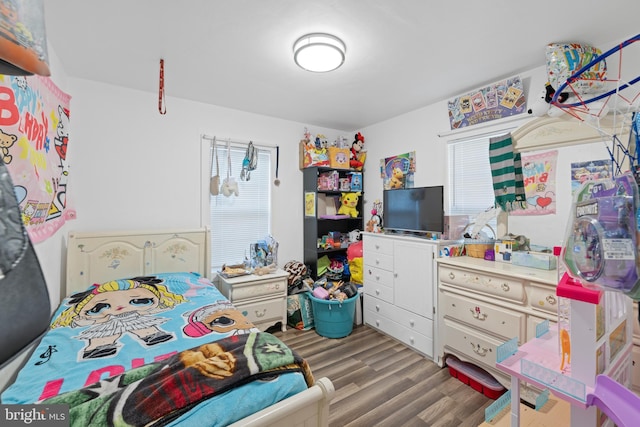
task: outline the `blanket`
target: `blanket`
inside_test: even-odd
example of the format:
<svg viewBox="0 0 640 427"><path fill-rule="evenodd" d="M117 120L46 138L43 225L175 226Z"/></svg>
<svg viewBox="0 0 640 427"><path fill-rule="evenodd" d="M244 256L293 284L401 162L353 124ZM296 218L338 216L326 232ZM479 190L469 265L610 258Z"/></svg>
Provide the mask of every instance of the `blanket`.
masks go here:
<svg viewBox="0 0 640 427"><path fill-rule="evenodd" d="M499 206L506 212L519 208L526 209L526 201L525 190L522 172L522 166L520 153L514 153L513 149L513 145L510 132L507 134L490 138L489 155L492 179L495 198L495 207Z"/></svg>
<svg viewBox="0 0 640 427"><path fill-rule="evenodd" d="M253 332L245 335L231 337L183 351L161 362L151 363L116 376L103 380L81 389L59 395L41 402L45 404L68 404L70 408L71 426L104 425L131 426L136 425L165 425L198 403L241 384L278 375L283 372L303 372L308 386L313 385L313 377L306 361L271 334Z"/></svg>

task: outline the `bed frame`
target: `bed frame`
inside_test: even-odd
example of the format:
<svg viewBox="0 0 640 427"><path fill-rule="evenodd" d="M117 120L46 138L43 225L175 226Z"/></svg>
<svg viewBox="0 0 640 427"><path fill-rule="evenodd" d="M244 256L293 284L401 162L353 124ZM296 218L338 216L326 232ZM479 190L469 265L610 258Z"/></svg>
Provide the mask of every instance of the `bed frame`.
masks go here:
<svg viewBox="0 0 640 427"><path fill-rule="evenodd" d="M60 293L67 295L86 289L89 284L100 283L117 278L183 271L196 272L211 279L210 228L201 229L109 232L71 232L68 239L67 252L66 288ZM234 426L246 425L253 426L328 426L329 404L335 392L333 385L328 378L319 378L315 385L306 390L235 423Z"/></svg>

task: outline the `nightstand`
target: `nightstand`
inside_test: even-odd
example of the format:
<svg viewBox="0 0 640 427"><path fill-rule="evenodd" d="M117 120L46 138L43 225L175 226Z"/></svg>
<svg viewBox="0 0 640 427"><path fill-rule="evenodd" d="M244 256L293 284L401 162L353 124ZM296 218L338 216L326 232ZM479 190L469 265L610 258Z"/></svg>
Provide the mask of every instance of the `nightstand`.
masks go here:
<svg viewBox="0 0 640 427"><path fill-rule="evenodd" d="M276 272L263 275L248 275L231 278L225 278L219 275L216 281L216 285L219 291L232 302L237 309L244 315L258 328L263 331L280 321L283 333L286 329L287 319L286 305L288 273L282 270L277 270Z"/></svg>

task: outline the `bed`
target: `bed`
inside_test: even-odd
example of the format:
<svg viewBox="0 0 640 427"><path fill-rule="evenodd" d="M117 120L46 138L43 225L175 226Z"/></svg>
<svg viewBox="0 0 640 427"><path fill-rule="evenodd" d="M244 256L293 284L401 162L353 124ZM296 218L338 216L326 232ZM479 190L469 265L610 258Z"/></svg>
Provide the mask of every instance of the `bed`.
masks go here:
<svg viewBox="0 0 640 427"><path fill-rule="evenodd" d="M327 378L314 379L307 363L272 334L258 331L210 282L209 229L194 230L88 233L70 233L67 246L66 297L50 319L50 326L17 374L15 381L1 395L2 404L36 403L70 405L70 417L79 425L121 424L126 425L263 425L296 426L328 425L328 408L335 389Z"/></svg>

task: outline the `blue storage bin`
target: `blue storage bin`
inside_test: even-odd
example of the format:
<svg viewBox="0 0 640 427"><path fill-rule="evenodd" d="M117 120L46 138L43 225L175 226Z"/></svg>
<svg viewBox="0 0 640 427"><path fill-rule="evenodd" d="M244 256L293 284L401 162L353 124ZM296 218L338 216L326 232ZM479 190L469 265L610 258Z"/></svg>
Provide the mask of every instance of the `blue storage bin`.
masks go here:
<svg viewBox="0 0 640 427"><path fill-rule="evenodd" d="M358 294L341 302L336 300L325 300L317 298L310 294L309 296L311 300L316 331L320 335L329 338L339 338L346 337L352 332L356 305L359 296Z"/></svg>

